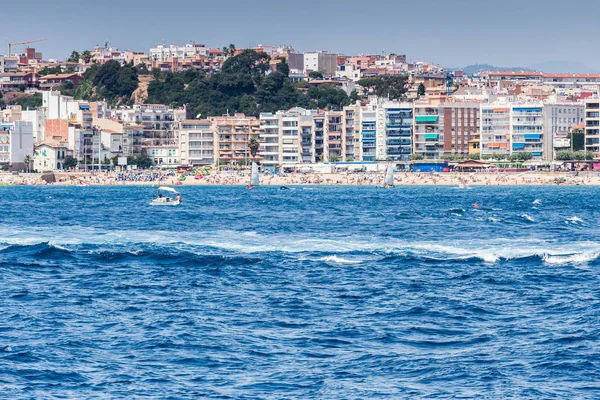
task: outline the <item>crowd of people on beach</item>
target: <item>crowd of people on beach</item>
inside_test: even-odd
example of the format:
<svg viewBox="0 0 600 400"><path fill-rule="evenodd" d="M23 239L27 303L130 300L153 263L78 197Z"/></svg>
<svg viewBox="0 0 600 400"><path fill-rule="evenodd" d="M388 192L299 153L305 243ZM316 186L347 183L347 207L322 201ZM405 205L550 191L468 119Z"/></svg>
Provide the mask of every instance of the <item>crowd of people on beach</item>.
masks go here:
<svg viewBox="0 0 600 400"><path fill-rule="evenodd" d="M110 171L81 173L56 173L51 180L46 179L40 174L0 174L0 185L44 185L48 184L89 186L94 185L220 185L249 185L251 171L230 169L221 171L205 169L200 172L192 173L184 173L173 170L159 170L114 172ZM515 173L498 171L494 172L480 172L396 172L394 176L394 185L491 186L520 185L550 185L554 184L577 185L600 185L600 177L592 171L575 175L567 172L558 173L532 171ZM383 184L384 172L350 171L346 170L333 173L302 172L282 173L263 173L260 179L260 185L357 185L374 186Z"/></svg>

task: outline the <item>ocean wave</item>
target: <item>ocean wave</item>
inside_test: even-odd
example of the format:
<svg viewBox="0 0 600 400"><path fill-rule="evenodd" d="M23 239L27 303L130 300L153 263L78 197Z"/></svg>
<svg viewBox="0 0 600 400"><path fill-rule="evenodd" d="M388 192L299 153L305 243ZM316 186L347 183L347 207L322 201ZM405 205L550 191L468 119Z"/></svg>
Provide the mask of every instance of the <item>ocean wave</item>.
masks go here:
<svg viewBox="0 0 600 400"><path fill-rule="evenodd" d="M566 219L565 222L566 224L579 225L584 223L584 221L578 217L577 216L573 216L573 217Z"/></svg>
<svg viewBox="0 0 600 400"><path fill-rule="evenodd" d="M527 214L522 214L521 217L523 219L526 221L531 222L531 223L535 222L534 218Z"/></svg>
<svg viewBox="0 0 600 400"><path fill-rule="evenodd" d="M320 258L319 260L329 264L359 264L361 260L353 260L336 256L337 255L332 255L334 256L328 256Z"/></svg>
<svg viewBox="0 0 600 400"><path fill-rule="evenodd" d="M23 254L37 257L55 255L69 256L73 253L84 252L91 257L110 259L116 261L129 257L138 258L148 257L169 260L176 258L220 264L219 256L230 260L240 253L254 256L244 256L244 262L257 262L260 253L282 253L295 259L301 254L317 254L312 259L331 264L357 264L367 260L379 260L388 258L445 261L479 260L491 264L509 260L534 258L550 265L589 262L595 260L600 252L600 243L590 242L562 243L548 243L532 239L503 239L457 240L440 242L432 241L413 241L379 236L322 237L311 234L291 235L262 234L255 231L241 232L225 230L199 233L191 232L146 231L142 230L113 232L103 231L92 228L78 227L64 232L51 229L39 229L34 232L19 231L0 225L0 255ZM8 230L13 233L4 235Z"/></svg>

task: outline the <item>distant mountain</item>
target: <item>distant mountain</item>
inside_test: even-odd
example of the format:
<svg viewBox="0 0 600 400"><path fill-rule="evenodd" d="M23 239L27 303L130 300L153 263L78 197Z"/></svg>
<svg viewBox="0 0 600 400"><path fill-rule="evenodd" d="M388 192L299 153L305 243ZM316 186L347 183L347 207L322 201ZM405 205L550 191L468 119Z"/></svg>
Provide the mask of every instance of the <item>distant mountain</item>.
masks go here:
<svg viewBox="0 0 600 400"><path fill-rule="evenodd" d="M598 73L599 71L597 68L593 69L582 63L577 61L550 61L546 62L540 63L530 66L530 68L547 73Z"/></svg>
<svg viewBox="0 0 600 400"><path fill-rule="evenodd" d="M483 71L533 71L529 68L519 67L499 67L487 64L474 64L461 68L462 72L463 70L466 74L471 75Z"/></svg>

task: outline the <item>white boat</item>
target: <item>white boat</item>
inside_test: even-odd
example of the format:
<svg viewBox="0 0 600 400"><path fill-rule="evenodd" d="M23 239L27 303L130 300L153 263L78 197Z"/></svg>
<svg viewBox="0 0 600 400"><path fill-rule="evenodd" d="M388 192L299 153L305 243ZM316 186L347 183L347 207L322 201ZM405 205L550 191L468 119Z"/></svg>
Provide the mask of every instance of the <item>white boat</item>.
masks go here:
<svg viewBox="0 0 600 400"><path fill-rule="evenodd" d="M250 183L249 187L253 188L260 185L259 174L258 166L254 161L252 164L251 176Z"/></svg>
<svg viewBox="0 0 600 400"><path fill-rule="evenodd" d="M158 197L153 199L150 204L154 206L175 206L181 204L181 194L171 187L162 186L158 188ZM165 192L165 195L162 193Z"/></svg>

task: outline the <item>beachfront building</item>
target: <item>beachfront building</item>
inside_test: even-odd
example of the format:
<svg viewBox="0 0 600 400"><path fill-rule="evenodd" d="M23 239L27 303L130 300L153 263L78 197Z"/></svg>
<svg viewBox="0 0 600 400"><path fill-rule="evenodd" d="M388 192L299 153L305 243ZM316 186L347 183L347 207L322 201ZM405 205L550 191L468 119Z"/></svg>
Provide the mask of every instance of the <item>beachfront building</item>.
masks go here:
<svg viewBox="0 0 600 400"><path fill-rule="evenodd" d="M157 165L176 166L180 164L179 147L179 140L176 129L181 121L187 119L188 111L186 107L171 108L169 106L157 104L146 104L142 105L135 105L131 108L120 108L108 111L111 117L127 125L134 125L142 127L142 136L138 138L131 138L134 143L141 143L141 152L147 154L153 161Z"/></svg>
<svg viewBox="0 0 600 400"><path fill-rule="evenodd" d="M481 104L480 115L480 152L481 156L486 155L500 157L508 156L511 152L510 142L511 126L510 111L511 109L509 104L504 102L492 103Z"/></svg>
<svg viewBox="0 0 600 400"><path fill-rule="evenodd" d="M214 149L215 141L215 134L210 120L184 120L179 123L178 131L180 158L181 164L191 166L211 165L215 163L215 153Z"/></svg>
<svg viewBox="0 0 600 400"><path fill-rule="evenodd" d="M543 114L543 118L544 125L543 130L546 136L544 143L544 151L545 159L549 160L553 158L554 147L561 147L555 144L568 142L568 136L572 128L584 122L585 110L584 104L580 102L562 102L558 103L550 102L544 104Z"/></svg>
<svg viewBox="0 0 600 400"><path fill-rule="evenodd" d="M438 104L433 104L429 102L416 102L414 105L414 123L413 146L413 152L423 157L423 159L430 160L439 159L444 152L444 143L443 132L440 126L440 108Z"/></svg>
<svg viewBox="0 0 600 400"><path fill-rule="evenodd" d="M594 98L586 99L585 104L585 150L593 152L595 158L599 156L600 150L600 98Z"/></svg>
<svg viewBox="0 0 600 400"><path fill-rule="evenodd" d="M526 153L531 153L534 159L546 159L544 152L544 144L545 140L543 126L543 103L536 104L512 105L511 110L511 154Z"/></svg>
<svg viewBox="0 0 600 400"><path fill-rule="evenodd" d="M343 124L344 143L345 157L344 161L353 161L360 160L360 106L355 105L353 106L347 106L343 108L344 117Z"/></svg>
<svg viewBox="0 0 600 400"><path fill-rule="evenodd" d="M33 127L30 122L20 121L9 122L11 123L0 122L0 166L8 165L12 165L14 169L19 169L24 170L26 166L24 161L26 156L33 157Z"/></svg>
<svg viewBox="0 0 600 400"><path fill-rule="evenodd" d="M57 141L50 139L39 142L34 144L33 169L34 171L41 172L64 169L64 163L67 157L73 157L73 150L69 149L67 141Z"/></svg>
<svg viewBox="0 0 600 400"><path fill-rule="evenodd" d="M236 114L232 116L208 117L212 124L215 130L215 158L218 165L242 166L248 164L252 159L248 145L249 140L253 138L259 141L260 131L260 122L256 117L246 116L243 114Z"/></svg>
<svg viewBox="0 0 600 400"><path fill-rule="evenodd" d="M413 119L413 105L409 103L390 102L386 101L378 106L379 113L383 113L383 118L378 118L378 120L384 119L381 128L385 133L385 138L380 138L385 144L385 152L380 159L385 159L393 161L409 161L412 153Z"/></svg>
<svg viewBox="0 0 600 400"><path fill-rule="evenodd" d="M377 116L376 107L369 105L360 108L360 161L375 161L377 158Z"/></svg>
<svg viewBox="0 0 600 400"><path fill-rule="evenodd" d="M477 102L458 102L454 103L450 102L441 104L439 113L440 119L439 125L442 138L443 148L443 153L447 155L457 155L468 156L469 152L469 143L478 133L480 129L480 120L479 116L480 110L480 104Z"/></svg>
<svg viewBox="0 0 600 400"><path fill-rule="evenodd" d="M259 155L263 158L262 163L265 169L274 170L281 168L290 167L302 162L315 162L315 147L313 117L317 115L316 110L308 110L301 108L293 108L287 111L279 111L275 113L261 113L260 118L260 150Z"/></svg>

